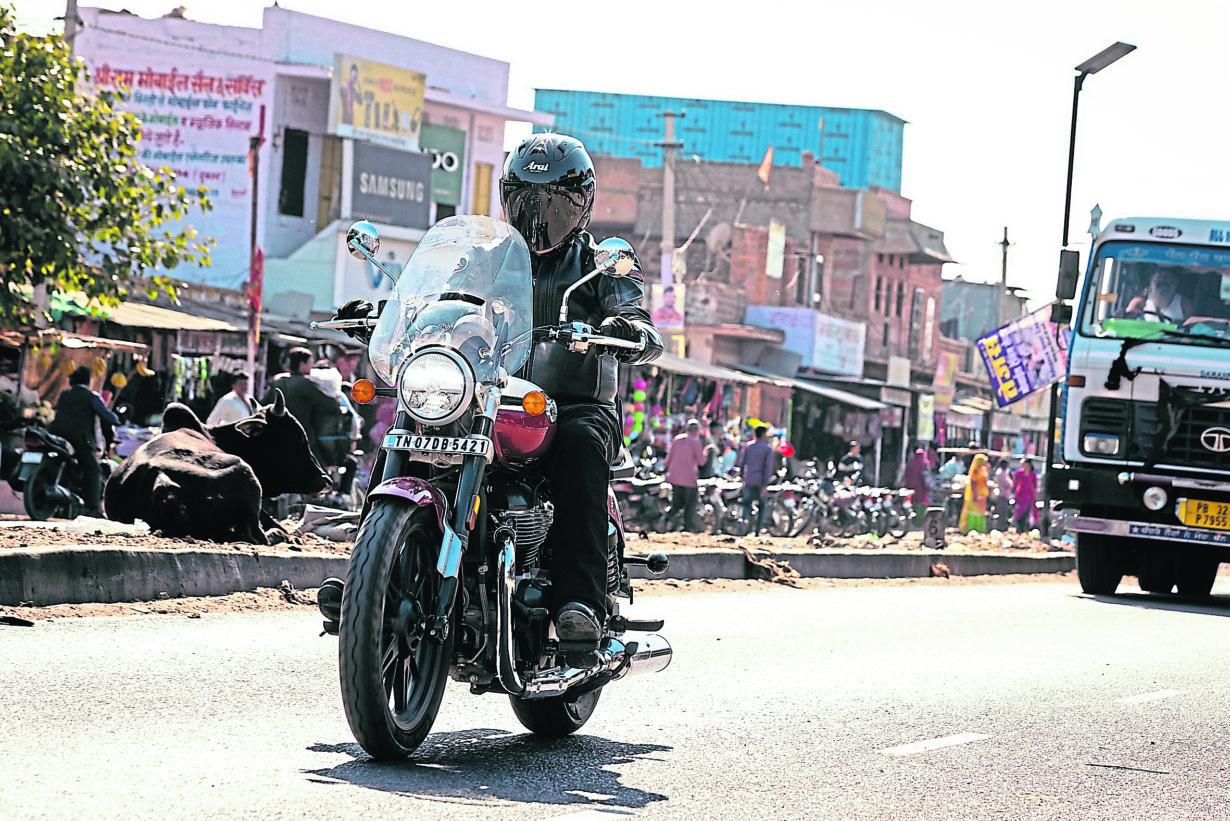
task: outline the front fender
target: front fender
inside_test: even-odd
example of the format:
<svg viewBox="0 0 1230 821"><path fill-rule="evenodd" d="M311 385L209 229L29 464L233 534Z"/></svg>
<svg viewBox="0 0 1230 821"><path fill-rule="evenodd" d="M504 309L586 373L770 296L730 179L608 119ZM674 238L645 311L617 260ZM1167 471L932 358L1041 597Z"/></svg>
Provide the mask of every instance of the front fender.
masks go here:
<svg viewBox="0 0 1230 821"><path fill-rule="evenodd" d="M442 492L432 484L422 479L411 477L397 477L384 481L368 493L369 499L386 498L396 498L403 499L421 507L428 505L434 506L440 528L444 531L447 521L448 501Z"/></svg>

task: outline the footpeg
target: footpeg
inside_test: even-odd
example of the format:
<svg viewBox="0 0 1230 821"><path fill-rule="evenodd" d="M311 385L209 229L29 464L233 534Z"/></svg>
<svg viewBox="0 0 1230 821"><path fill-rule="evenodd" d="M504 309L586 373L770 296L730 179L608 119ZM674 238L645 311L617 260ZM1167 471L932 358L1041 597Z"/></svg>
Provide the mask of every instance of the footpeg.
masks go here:
<svg viewBox="0 0 1230 821"><path fill-rule="evenodd" d="M625 618L621 616L616 616L611 620L610 627L613 632L620 633L629 631L644 632L655 632L662 629L664 625L664 620L634 620Z"/></svg>
<svg viewBox="0 0 1230 821"><path fill-rule="evenodd" d="M645 567L652 575L660 575L666 572L669 566L669 557L663 553L655 553L644 556L625 556L624 560L624 565L640 565Z"/></svg>

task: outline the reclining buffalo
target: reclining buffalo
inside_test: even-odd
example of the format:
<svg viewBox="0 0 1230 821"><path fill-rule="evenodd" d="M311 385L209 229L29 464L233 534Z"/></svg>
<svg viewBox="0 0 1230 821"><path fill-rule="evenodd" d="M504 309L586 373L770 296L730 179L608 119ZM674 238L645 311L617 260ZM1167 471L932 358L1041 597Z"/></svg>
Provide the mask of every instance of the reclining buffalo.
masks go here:
<svg viewBox="0 0 1230 821"><path fill-rule="evenodd" d="M255 544L270 544L266 528L280 531L274 520L262 511L262 501L286 493L315 493L327 487L331 481L312 454L302 426L286 409L284 398L278 391L272 404L261 408L252 416L229 424L205 426L190 408L174 402L164 410L162 432L135 450L108 480L105 490L106 515L112 520L131 523L139 518L167 537L188 537L219 542L243 541Z"/></svg>

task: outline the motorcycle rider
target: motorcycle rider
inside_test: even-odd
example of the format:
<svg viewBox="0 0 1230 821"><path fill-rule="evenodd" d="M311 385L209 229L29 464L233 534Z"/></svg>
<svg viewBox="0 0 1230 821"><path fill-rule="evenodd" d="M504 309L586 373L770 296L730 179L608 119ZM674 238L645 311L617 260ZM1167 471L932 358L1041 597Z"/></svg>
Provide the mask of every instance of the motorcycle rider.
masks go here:
<svg viewBox="0 0 1230 821"><path fill-rule="evenodd" d="M594 326L602 334L646 345L643 350L591 348L586 354L576 353L549 339L538 340L518 376L533 381L558 403L558 415L553 442L541 465L550 485L555 517L545 548L553 554L552 613L560 643L590 648L569 661L583 667L596 650L608 608L606 589L607 545L607 497L610 466L619 452L621 427L616 395L618 360L632 365L650 362L662 353L662 339L644 306L644 284L638 261L631 274L620 278L599 275L571 293L567 318ZM594 237L585 231L591 217L596 189L593 163L582 144L574 138L554 133L538 133L524 139L508 156L499 185L504 217L523 237L530 249L533 281L533 327L556 326L565 289L596 267ZM374 308L364 300L353 300L339 308L338 318L367 317Z"/></svg>
<svg viewBox="0 0 1230 821"><path fill-rule="evenodd" d="M73 448L75 458L82 472L82 498L87 516L102 517L101 504L101 470L96 456L95 419L108 428L120 424L118 416L107 407L101 396L89 388L92 374L90 367L80 366L69 375L69 388L63 391L57 399L54 418L46 430L69 441Z"/></svg>

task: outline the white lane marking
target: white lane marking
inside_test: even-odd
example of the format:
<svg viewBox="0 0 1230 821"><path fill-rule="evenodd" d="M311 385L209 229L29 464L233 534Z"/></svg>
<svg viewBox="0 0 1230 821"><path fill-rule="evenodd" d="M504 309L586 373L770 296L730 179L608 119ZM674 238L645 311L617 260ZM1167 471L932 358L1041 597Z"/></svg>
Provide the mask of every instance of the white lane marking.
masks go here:
<svg viewBox="0 0 1230 821"><path fill-rule="evenodd" d="M1184 693L1186 691L1174 690L1162 690L1123 698L1117 700L1118 703L1129 704L1136 704L1173 697Z"/></svg>
<svg viewBox="0 0 1230 821"><path fill-rule="evenodd" d="M944 747L968 743L985 739L990 735L973 733L962 733L949 736L927 740L885 749L880 751L884 755L903 756L924 752Z"/></svg>

